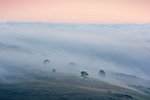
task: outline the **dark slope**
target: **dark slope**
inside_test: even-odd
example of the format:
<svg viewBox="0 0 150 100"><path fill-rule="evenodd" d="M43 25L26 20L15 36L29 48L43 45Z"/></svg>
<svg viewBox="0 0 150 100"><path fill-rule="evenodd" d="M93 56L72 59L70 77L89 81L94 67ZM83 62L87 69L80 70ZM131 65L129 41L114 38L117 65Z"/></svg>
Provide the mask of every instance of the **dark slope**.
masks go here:
<svg viewBox="0 0 150 100"><path fill-rule="evenodd" d="M80 78L81 77L70 75L58 74L54 73L56 74L53 74L46 76L37 77L33 79L26 79L26 80L11 84L1 83L0 86L0 100L150 100L150 97L146 95L142 94L132 90L127 89L99 81L94 79L90 79L90 78L84 81Z"/></svg>

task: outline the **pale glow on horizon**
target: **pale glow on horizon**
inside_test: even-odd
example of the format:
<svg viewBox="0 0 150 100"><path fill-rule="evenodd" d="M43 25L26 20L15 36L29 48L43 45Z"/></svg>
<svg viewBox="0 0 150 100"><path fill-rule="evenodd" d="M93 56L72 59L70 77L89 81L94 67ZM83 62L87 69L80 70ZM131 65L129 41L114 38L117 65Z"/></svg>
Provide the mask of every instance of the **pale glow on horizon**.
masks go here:
<svg viewBox="0 0 150 100"><path fill-rule="evenodd" d="M25 22L47 22L68 23L150 23L150 1L146 0L141 1L139 0L42 0L0 0L0 22L14 21Z"/></svg>

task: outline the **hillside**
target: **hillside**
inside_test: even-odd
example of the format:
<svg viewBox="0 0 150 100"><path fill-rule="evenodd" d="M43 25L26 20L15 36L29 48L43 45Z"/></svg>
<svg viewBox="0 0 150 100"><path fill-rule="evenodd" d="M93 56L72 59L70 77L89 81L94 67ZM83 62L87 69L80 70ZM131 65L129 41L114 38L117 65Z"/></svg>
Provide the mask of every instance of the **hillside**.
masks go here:
<svg viewBox="0 0 150 100"><path fill-rule="evenodd" d="M83 80L78 76L66 74L60 74L56 73L54 74L45 75L41 76L37 76L33 79L34 78L28 79L23 79L25 80L15 82L15 77L13 83L1 83L0 86L0 100L150 100L150 96L142 94L138 92L132 90L117 86L106 83L95 79L89 78L87 80Z"/></svg>

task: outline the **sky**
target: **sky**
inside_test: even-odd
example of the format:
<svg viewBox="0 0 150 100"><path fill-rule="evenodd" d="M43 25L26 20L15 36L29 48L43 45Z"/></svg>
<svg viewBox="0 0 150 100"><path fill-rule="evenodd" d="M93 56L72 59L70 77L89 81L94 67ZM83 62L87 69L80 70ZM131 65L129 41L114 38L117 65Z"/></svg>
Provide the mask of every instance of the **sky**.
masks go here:
<svg viewBox="0 0 150 100"><path fill-rule="evenodd" d="M150 0L0 0L0 22L43 22L62 23L150 23Z"/></svg>

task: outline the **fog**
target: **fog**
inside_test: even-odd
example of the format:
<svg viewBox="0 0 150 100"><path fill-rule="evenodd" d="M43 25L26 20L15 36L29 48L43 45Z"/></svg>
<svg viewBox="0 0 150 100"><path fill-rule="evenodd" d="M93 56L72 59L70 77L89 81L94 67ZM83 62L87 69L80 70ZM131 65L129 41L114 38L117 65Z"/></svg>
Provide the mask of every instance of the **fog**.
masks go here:
<svg viewBox="0 0 150 100"><path fill-rule="evenodd" d="M126 73L124 74L134 75L141 78L149 79L150 73L150 24L70 24L48 23L21 23L10 22L6 23L0 23L0 81L6 81L8 76L26 77L26 73L30 71L35 72L33 73L40 71L49 73L54 67L57 72L68 73L72 73L78 75L80 75L81 70L85 70L89 73L90 77L96 77L100 68L107 72ZM43 60L47 59L51 60L50 61L47 66L43 65ZM76 63L76 66L71 67L67 65L71 62Z"/></svg>

